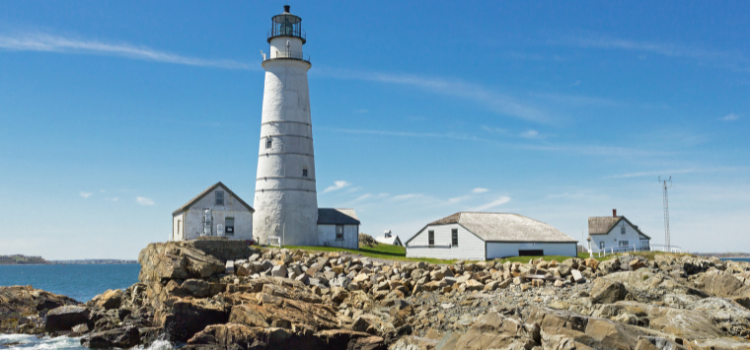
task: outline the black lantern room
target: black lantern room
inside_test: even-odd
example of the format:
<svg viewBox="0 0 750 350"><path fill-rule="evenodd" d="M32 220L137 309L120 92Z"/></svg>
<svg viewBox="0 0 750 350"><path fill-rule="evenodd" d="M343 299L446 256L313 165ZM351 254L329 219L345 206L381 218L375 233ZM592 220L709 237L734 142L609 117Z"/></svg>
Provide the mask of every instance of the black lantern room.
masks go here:
<svg viewBox="0 0 750 350"><path fill-rule="evenodd" d="M284 13L272 17L272 27L268 33L268 43L275 37L293 37L301 39L303 44L306 43L306 34L302 29L300 17L290 14L290 5L284 5Z"/></svg>

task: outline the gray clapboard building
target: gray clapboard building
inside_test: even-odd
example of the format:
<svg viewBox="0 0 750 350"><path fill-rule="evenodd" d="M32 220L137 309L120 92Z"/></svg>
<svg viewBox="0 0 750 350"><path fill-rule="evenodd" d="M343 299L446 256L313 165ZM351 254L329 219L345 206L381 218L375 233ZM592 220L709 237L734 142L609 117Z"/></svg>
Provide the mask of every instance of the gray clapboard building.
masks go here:
<svg viewBox="0 0 750 350"><path fill-rule="evenodd" d="M515 256L543 255L577 256L577 241L550 225L518 214L504 213L460 212L429 223L405 243L407 257L418 257L443 259L484 260Z"/></svg>

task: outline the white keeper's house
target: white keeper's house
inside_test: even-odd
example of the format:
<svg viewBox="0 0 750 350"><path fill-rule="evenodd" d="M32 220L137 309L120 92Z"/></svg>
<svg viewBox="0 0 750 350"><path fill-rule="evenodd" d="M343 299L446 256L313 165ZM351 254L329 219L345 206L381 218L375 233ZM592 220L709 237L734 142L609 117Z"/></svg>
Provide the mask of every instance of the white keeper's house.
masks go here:
<svg viewBox="0 0 750 350"><path fill-rule="evenodd" d="M518 214L504 213L459 212L428 224L414 236L406 242L406 257L471 260L485 260L516 256L559 255L577 257L577 241L548 224Z"/></svg>
<svg viewBox="0 0 750 350"><path fill-rule="evenodd" d="M641 250L650 250L650 237L642 232L639 228L623 216L617 216L617 211L613 208L613 215L601 217L588 217L589 244L589 249L594 252L603 251L611 252Z"/></svg>
<svg viewBox="0 0 750 350"><path fill-rule="evenodd" d="M399 235L393 235L391 230L386 230L383 236L379 236L375 238L376 242L383 244L393 245L398 246L403 246L403 244L398 236Z"/></svg>
<svg viewBox="0 0 750 350"><path fill-rule="evenodd" d="M245 240L253 239L253 217L254 209L222 183L218 182L173 212L173 228L171 240L176 241L195 239L201 236L223 236L230 239Z"/></svg>

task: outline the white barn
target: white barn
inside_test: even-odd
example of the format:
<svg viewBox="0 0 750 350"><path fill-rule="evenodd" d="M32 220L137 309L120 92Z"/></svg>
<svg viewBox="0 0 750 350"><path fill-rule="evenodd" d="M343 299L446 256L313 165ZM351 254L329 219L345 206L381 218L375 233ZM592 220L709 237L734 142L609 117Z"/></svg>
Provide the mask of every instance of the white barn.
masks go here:
<svg viewBox="0 0 750 350"><path fill-rule="evenodd" d="M359 249L359 228L360 222L354 210L350 209L319 208L317 223L318 245L352 249Z"/></svg>
<svg viewBox="0 0 750 350"><path fill-rule="evenodd" d="M230 239L243 240L249 240L253 238L253 217L254 209L222 183L218 182L173 212L173 227L171 240L176 241L195 239L202 235L211 236L224 236Z"/></svg>
<svg viewBox="0 0 750 350"><path fill-rule="evenodd" d="M595 251L612 251L616 252L621 251L646 250L650 250L650 237L645 234L635 225L623 216L617 216L617 211L613 208L613 215L602 217L588 217L589 245L589 249Z"/></svg>
<svg viewBox="0 0 750 350"><path fill-rule="evenodd" d="M390 230L386 230L383 236L379 236L375 238L376 242L383 244L394 245L399 246L403 246L403 244L397 234L394 236Z"/></svg>
<svg viewBox="0 0 750 350"><path fill-rule="evenodd" d="M459 212L428 224L405 244L407 257L471 260L485 260L515 256L550 255L577 256L577 241L548 224L518 214L504 213Z"/></svg>

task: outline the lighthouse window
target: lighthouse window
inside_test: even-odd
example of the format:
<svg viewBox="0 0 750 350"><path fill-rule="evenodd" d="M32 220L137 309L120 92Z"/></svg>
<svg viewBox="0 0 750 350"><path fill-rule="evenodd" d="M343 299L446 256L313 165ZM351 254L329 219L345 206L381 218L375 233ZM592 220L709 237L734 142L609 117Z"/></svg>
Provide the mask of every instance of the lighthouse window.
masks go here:
<svg viewBox="0 0 750 350"><path fill-rule="evenodd" d="M302 176L304 177L308 177L308 169L307 167L303 167L302 172Z"/></svg>
<svg viewBox="0 0 750 350"><path fill-rule="evenodd" d="M272 148L272 139L268 138L266 141L266 149L268 149Z"/></svg>
<svg viewBox="0 0 750 350"><path fill-rule="evenodd" d="M216 191L215 194L215 205L223 206L224 204L224 192L222 191Z"/></svg>

